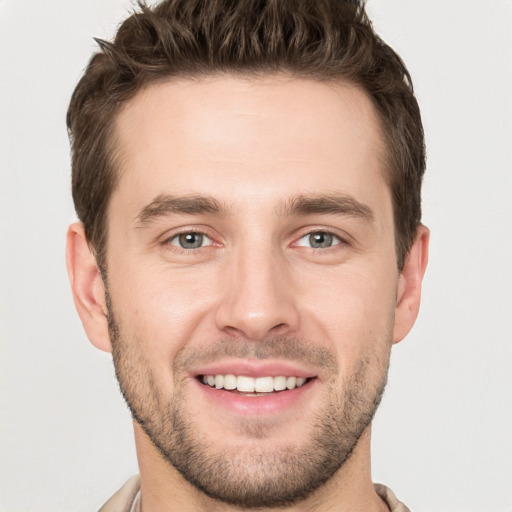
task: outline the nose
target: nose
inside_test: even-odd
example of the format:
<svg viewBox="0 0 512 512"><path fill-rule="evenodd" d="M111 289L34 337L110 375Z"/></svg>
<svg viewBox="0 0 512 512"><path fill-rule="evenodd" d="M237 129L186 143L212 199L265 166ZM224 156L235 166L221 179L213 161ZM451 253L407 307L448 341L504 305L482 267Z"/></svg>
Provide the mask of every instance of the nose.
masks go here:
<svg viewBox="0 0 512 512"><path fill-rule="evenodd" d="M262 248L255 250L241 250L232 255L223 282L222 298L216 312L216 322L219 329L231 335L240 336L252 340L260 340L270 335L280 335L289 334L297 330L299 325L299 314L294 299L292 273L283 257Z"/></svg>

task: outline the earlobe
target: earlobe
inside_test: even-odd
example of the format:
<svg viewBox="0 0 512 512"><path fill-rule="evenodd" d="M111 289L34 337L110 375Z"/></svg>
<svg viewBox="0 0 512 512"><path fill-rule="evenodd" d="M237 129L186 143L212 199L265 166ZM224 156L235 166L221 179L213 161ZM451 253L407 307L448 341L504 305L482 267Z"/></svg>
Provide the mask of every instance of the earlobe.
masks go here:
<svg viewBox="0 0 512 512"><path fill-rule="evenodd" d="M111 344L108 330L107 311L105 299L105 288L94 255L91 251L87 242L82 223L74 223L68 229L67 235L66 258L67 268L76 309L79 315L87 335L92 344L103 351L111 352Z"/></svg>
<svg viewBox="0 0 512 512"><path fill-rule="evenodd" d="M416 237L412 246L408 254L403 268L399 277L397 289L397 300L395 312L395 322L393 338L393 343L398 343L407 335L413 326L418 315L420 303L422 282L428 261L429 231L425 226L420 225L417 230Z"/></svg>

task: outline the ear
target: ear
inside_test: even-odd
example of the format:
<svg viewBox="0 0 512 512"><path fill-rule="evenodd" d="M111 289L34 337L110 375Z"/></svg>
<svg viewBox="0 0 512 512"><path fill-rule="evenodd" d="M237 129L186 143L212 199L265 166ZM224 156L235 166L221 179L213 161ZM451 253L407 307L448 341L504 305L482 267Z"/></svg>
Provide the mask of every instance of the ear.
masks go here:
<svg viewBox="0 0 512 512"><path fill-rule="evenodd" d="M74 223L68 228L67 237L66 258L67 268L72 290L75 305L87 335L92 344L103 351L110 352L112 351L108 329L107 312L105 297L105 288L94 255L91 251L87 242L82 223Z"/></svg>
<svg viewBox="0 0 512 512"><path fill-rule="evenodd" d="M393 338L393 343L398 343L407 335L413 326L417 317L419 310L421 294L421 287L428 260L428 251L430 232L425 226L420 225L417 230L416 237L412 246L406 258L404 266L400 274L397 289L397 302L395 312L395 322Z"/></svg>

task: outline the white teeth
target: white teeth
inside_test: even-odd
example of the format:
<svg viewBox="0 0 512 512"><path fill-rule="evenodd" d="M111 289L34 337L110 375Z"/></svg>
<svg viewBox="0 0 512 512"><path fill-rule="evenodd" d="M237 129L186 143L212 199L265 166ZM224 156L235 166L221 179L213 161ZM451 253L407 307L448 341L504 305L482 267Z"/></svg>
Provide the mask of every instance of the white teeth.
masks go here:
<svg viewBox="0 0 512 512"><path fill-rule="evenodd" d="M242 376L238 376L237 379L237 390L241 392L254 392L255 390L255 379L254 379L250 377Z"/></svg>
<svg viewBox="0 0 512 512"><path fill-rule="evenodd" d="M273 377L260 377L255 379L255 390L256 392L260 392L269 393L274 391L274 381Z"/></svg>
<svg viewBox="0 0 512 512"><path fill-rule="evenodd" d="M218 390L219 389L223 388L224 384L224 376L222 375L216 375L215 378L215 386Z"/></svg>
<svg viewBox="0 0 512 512"><path fill-rule="evenodd" d="M236 390L245 393L269 393L276 391L291 390L300 387L306 383L307 378L291 376L289 377L281 376L273 377L269 376L253 378L253 377L217 374L218 375L203 375L200 380L205 384L217 389Z"/></svg>
<svg viewBox="0 0 512 512"><path fill-rule="evenodd" d="M274 381L274 390L277 391L281 391L286 389L286 386L287 378L283 376L278 376L273 379Z"/></svg>
<svg viewBox="0 0 512 512"><path fill-rule="evenodd" d="M286 388L290 390L295 388L296 386L296 377L288 377L286 381Z"/></svg>
<svg viewBox="0 0 512 512"><path fill-rule="evenodd" d="M229 374L224 376L224 389L229 390L233 390L237 388L237 377L234 375Z"/></svg>

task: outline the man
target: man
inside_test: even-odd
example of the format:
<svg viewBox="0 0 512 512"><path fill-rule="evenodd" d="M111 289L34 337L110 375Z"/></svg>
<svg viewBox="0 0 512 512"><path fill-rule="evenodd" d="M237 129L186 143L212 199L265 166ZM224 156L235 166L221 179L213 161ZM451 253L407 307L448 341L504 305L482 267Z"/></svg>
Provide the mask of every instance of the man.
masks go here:
<svg viewBox="0 0 512 512"><path fill-rule="evenodd" d="M408 511L384 485L372 485L370 467L370 424L385 387L391 346L405 338L417 316L428 248L428 231L420 222L420 191L425 162L421 119L408 73L398 56L375 35L361 3L345 1L176 0L141 8L121 25L113 43L102 42L74 93L67 116L73 151L73 196L80 221L68 229L67 262L75 303L90 341L101 350L111 351L120 387L133 416L140 476L129 481L101 510L106 511L229 510Z"/></svg>

